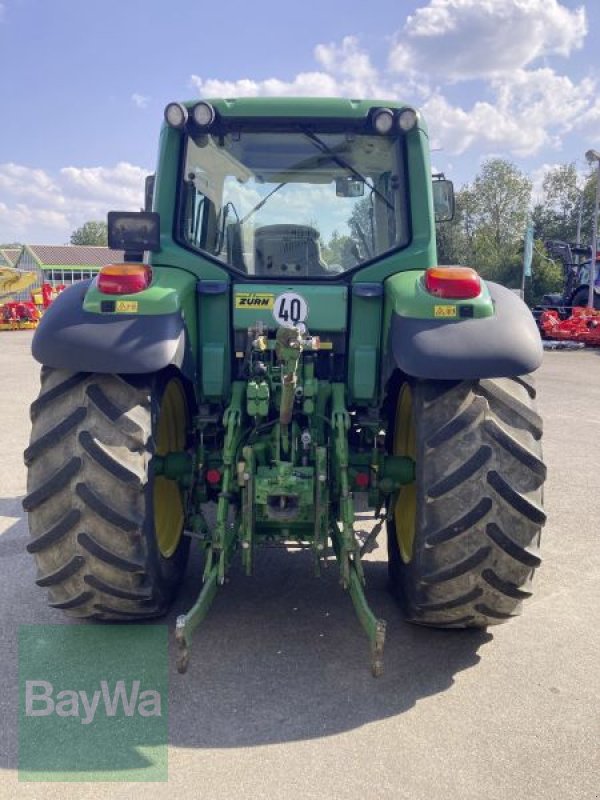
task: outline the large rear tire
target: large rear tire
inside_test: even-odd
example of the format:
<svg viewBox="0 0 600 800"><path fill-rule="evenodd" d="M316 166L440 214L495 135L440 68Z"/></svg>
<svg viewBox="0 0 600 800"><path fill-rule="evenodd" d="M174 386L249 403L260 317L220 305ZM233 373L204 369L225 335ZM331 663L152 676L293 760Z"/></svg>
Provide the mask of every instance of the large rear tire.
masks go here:
<svg viewBox="0 0 600 800"><path fill-rule="evenodd" d="M531 578L540 561L539 552L540 531L546 517L542 509L543 484L546 474L541 451L542 422L536 410L536 392L532 376L459 382L427 381L407 381L396 387L392 398L388 449L398 455L408 455L416 459L416 481L392 498L393 506L388 524L389 586L411 622L440 627L484 627L502 622L519 613L522 600L531 595Z"/></svg>
<svg viewBox="0 0 600 800"><path fill-rule="evenodd" d="M38 570L37 584L48 589L50 606L64 610L69 616L109 620L144 619L165 613L183 577L190 541L183 534L183 497L177 484L153 475L152 453L184 448L189 416L184 388L178 377L132 376L129 380L117 375L73 373L43 367L40 396L31 405L32 435L24 458L28 467L27 494L22 505L28 513L31 540L26 548L34 555Z"/></svg>

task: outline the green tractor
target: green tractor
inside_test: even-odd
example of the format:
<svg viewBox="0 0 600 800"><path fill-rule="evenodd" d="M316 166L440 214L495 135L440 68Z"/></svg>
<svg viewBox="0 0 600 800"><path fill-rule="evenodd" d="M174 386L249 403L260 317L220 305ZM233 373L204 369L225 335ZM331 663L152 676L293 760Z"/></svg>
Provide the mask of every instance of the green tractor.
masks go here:
<svg viewBox="0 0 600 800"><path fill-rule="evenodd" d="M473 268L436 266L435 222L453 214L452 184L431 173L426 125L418 111L397 103L371 100L244 98L167 105L156 174L147 184L146 212L109 214L109 245L123 250L125 260L66 290L45 314L33 339L33 355L42 365L41 392L31 407L32 435L26 453L28 492L25 501L40 586L48 588L50 605L80 619L143 620L164 614L183 580L190 543L205 551L196 604L176 621L179 671L187 669L192 638L238 554L248 576L263 545L310 550L316 572L335 555L342 583L370 640L372 673L381 673L386 624L368 607L362 559L386 527L390 588L410 622L444 628L487 627L516 615L538 564L545 473L533 372L541 363L543 348L527 307L509 290L482 280ZM355 501L372 509L374 526L366 539L355 532Z"/></svg>

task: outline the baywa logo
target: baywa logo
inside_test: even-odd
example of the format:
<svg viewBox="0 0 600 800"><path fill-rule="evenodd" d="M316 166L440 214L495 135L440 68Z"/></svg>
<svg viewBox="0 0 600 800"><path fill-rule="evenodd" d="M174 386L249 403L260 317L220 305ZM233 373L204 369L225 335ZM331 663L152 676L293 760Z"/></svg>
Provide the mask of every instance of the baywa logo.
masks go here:
<svg viewBox="0 0 600 800"><path fill-rule="evenodd" d="M167 781L168 699L168 637L165 625L64 625L21 625L19 637L19 780L25 781Z"/></svg>
<svg viewBox="0 0 600 800"><path fill-rule="evenodd" d="M98 690L89 693L84 690L64 689L55 693L54 685L46 681L25 681L25 714L29 717L41 717L55 714L59 717L78 717L84 726L92 723L99 709L108 717L116 717L120 708L125 717L132 717L136 714L143 717L161 716L161 695L157 690L147 689L140 692L141 681L137 680L131 682L128 692L125 679L116 681L111 691L109 682L102 680Z"/></svg>

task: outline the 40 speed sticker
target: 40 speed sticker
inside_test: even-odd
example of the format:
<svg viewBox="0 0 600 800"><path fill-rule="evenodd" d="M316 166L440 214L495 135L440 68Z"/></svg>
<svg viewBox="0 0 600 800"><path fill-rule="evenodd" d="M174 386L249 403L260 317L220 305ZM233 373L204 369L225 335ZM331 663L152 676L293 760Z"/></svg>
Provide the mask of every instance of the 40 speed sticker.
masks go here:
<svg viewBox="0 0 600 800"><path fill-rule="evenodd" d="M279 295L275 298L273 309L273 315L275 320L280 326L287 327L293 327L305 321L309 311L307 302L301 295L291 292L286 292Z"/></svg>

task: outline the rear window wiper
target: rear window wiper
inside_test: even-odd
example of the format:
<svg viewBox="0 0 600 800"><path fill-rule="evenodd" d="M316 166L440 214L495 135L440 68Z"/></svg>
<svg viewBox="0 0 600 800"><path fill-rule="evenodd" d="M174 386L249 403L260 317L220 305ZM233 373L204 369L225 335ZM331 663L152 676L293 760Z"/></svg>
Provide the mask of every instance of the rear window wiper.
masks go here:
<svg viewBox="0 0 600 800"><path fill-rule="evenodd" d="M343 168L348 170L354 178L360 181L369 188L371 192L381 199L385 203L389 209L393 211L394 207L385 196L376 187L368 178L364 176L344 158L330 149L323 140L312 131L302 128L302 133L319 148L322 153L326 155L333 161Z"/></svg>
<svg viewBox="0 0 600 800"><path fill-rule="evenodd" d="M239 220L239 224L242 225L255 213L263 207L270 198L273 195L283 187L288 182L283 182L279 184L272 190L251 209L243 218Z"/></svg>

